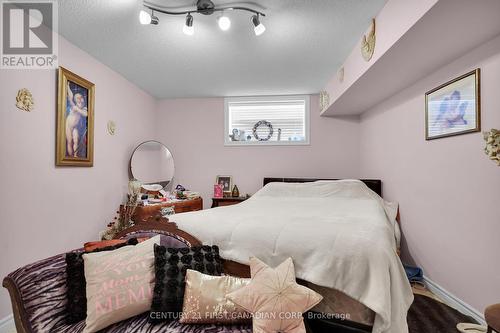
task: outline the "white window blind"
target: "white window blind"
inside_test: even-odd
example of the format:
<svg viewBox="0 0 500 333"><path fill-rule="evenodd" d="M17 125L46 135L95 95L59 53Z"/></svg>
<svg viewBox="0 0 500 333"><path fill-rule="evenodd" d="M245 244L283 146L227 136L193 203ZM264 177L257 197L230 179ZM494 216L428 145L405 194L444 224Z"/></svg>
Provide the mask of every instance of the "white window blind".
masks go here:
<svg viewBox="0 0 500 333"><path fill-rule="evenodd" d="M230 98L225 99L225 144L230 145L263 144L309 144L309 96L266 96L264 97ZM268 122L272 126L273 131L272 135L268 140L260 141L253 135L253 127L260 121L265 121L267 123L258 127L257 132L259 138L267 138L269 131ZM234 137L234 129L238 135Z"/></svg>

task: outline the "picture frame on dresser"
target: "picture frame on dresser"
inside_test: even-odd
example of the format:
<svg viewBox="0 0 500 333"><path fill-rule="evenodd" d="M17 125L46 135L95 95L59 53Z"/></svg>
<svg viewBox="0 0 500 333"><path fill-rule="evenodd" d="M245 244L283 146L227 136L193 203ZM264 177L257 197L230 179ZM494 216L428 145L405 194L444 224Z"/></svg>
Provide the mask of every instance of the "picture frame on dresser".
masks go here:
<svg viewBox="0 0 500 333"><path fill-rule="evenodd" d="M232 176L226 176L218 175L216 178L216 184L222 185L223 187L223 191L224 195L231 195L231 193L233 185Z"/></svg>

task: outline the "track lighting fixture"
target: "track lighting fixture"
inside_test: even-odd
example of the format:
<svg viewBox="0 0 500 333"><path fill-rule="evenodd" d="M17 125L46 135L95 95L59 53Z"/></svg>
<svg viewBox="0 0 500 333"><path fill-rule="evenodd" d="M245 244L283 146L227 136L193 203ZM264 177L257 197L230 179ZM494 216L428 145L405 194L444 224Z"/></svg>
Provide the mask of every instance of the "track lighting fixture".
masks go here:
<svg viewBox="0 0 500 333"><path fill-rule="evenodd" d="M184 34L189 35L191 35L190 36L194 34L193 20L193 16L189 13L188 14L186 17L185 26L184 24L183 30Z"/></svg>
<svg viewBox="0 0 500 333"><path fill-rule="evenodd" d="M151 14L144 10L141 10L139 14L139 22L144 25L150 24L157 25L159 21L158 17L154 16L155 11L165 14L172 15L185 15L187 14L183 31L187 35L194 35L193 18L192 13L196 13L206 15L211 15L217 12L222 12L222 15L217 19L220 30L226 31L230 29L231 25L231 21L228 17L224 15L224 11L235 10L246 11L254 14L251 19L254 27L254 31L257 36L261 35L266 29L260 21L260 16L264 17L265 14L252 8L241 6L241 2L237 5L233 6L229 3L217 8L211 0L197 0L196 5L196 9L178 12L166 10L165 7L159 7L150 3L146 0L145 0L144 5L147 9L151 10Z"/></svg>
<svg viewBox="0 0 500 333"><path fill-rule="evenodd" d="M265 27L260 21L259 15L257 14L252 17L252 22L254 26L254 31L256 36L259 36L264 33L266 29Z"/></svg>

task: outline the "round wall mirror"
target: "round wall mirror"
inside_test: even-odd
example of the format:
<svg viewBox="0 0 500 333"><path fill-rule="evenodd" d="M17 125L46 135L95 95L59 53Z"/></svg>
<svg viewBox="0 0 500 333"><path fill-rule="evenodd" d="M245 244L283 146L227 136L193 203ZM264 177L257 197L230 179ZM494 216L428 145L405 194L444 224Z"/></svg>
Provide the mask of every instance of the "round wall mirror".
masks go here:
<svg viewBox="0 0 500 333"><path fill-rule="evenodd" d="M131 179L135 179L144 184L160 184L165 189L171 182L174 176L174 160L172 155L168 148L162 143L155 141L146 141L137 146L132 154L129 165L129 173Z"/></svg>

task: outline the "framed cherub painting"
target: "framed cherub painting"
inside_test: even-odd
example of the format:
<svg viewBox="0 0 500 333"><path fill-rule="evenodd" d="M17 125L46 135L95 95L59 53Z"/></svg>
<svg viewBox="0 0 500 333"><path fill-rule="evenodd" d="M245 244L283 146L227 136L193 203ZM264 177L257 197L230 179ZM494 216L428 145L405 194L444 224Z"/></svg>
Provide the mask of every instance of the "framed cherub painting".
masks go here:
<svg viewBox="0 0 500 333"><path fill-rule="evenodd" d="M57 136L56 141L56 166L80 166L89 167L93 166L94 128L94 94L95 86L94 84L62 67L59 67L58 80Z"/></svg>
<svg viewBox="0 0 500 333"><path fill-rule="evenodd" d="M442 85L426 93L426 140L427 140L480 131L480 69L476 69Z"/></svg>

